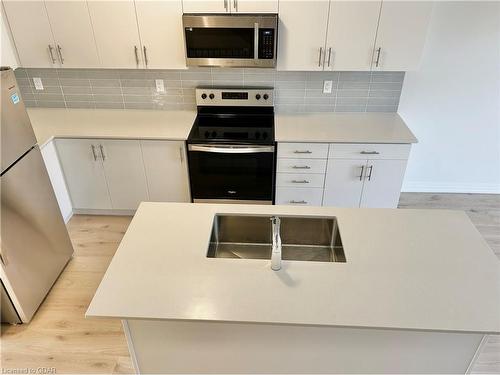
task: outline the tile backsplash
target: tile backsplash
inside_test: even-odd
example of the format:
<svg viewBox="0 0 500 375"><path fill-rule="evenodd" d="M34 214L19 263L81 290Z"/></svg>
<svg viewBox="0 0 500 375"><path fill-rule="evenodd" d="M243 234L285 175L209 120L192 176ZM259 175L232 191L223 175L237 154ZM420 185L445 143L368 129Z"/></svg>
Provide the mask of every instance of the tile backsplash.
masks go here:
<svg viewBox="0 0 500 375"><path fill-rule="evenodd" d="M28 69L18 68L15 72L22 95L27 107L79 108L150 109L195 109L194 88L200 86L219 87L275 87L275 106L277 112L397 112L405 72L279 72L272 69L235 69L199 68L184 70L150 70L90 69ZM333 86L332 93L323 94L323 80L332 80ZM155 79L164 79L165 92L159 94L156 90ZM32 79L36 77L42 78L43 90L36 90Z"/></svg>

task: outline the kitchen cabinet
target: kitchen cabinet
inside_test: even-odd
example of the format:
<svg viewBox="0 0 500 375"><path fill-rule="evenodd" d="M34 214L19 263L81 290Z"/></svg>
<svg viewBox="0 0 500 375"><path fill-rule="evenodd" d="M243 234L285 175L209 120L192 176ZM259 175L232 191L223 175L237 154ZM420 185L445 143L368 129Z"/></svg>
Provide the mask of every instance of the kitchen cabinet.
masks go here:
<svg viewBox="0 0 500 375"><path fill-rule="evenodd" d="M205 0L207 1L199 0L183 0L183 9L184 13L278 13L278 0Z"/></svg>
<svg viewBox="0 0 500 375"><path fill-rule="evenodd" d="M133 0L125 0L123 1L89 1L88 5L90 16L92 21L96 44L103 68L137 68L142 67L143 62L143 58L134 2Z"/></svg>
<svg viewBox="0 0 500 375"><path fill-rule="evenodd" d="M87 139L57 139L56 144L57 150L65 179L70 195L72 204L74 209L111 209L112 207L103 166L99 153L97 140Z"/></svg>
<svg viewBox="0 0 500 375"><path fill-rule="evenodd" d="M373 70L396 71L401 71L414 70L418 68L426 39L428 26L433 6L433 2L399 1L384 1L382 5L373 60Z"/></svg>
<svg viewBox="0 0 500 375"><path fill-rule="evenodd" d="M328 25L329 0L319 0L317 1L282 1L279 6L278 47L277 70L318 71L322 71L325 55L326 32Z"/></svg>
<svg viewBox="0 0 500 375"><path fill-rule="evenodd" d="M189 181L185 143L181 141L165 141L143 140L141 142L142 152L149 193L149 199L152 201L175 202L190 202Z"/></svg>
<svg viewBox="0 0 500 375"><path fill-rule="evenodd" d="M331 1L330 7L324 66L325 70L334 70L341 71L345 70L356 71L366 71L371 69L373 52L381 4L381 1Z"/></svg>
<svg viewBox="0 0 500 375"><path fill-rule="evenodd" d="M61 67L99 67L99 60L94 41L93 33L86 2L82 1L7 1L3 3L18 53L23 67L36 67L40 68Z"/></svg>
<svg viewBox="0 0 500 375"><path fill-rule="evenodd" d="M359 207L362 192L366 166L366 160L332 159L328 163L325 186L324 201L324 206L349 207Z"/></svg>
<svg viewBox="0 0 500 375"><path fill-rule="evenodd" d="M135 2L138 26L140 31L140 38L142 47L140 52L142 56L143 65L145 68L166 69L182 69L186 68L186 64L182 20L182 5L181 1L148 1L140 0Z"/></svg>
<svg viewBox="0 0 500 375"><path fill-rule="evenodd" d="M140 144L139 140L99 140L97 146L100 158L102 163L111 201L111 205L113 209L119 209L136 210L141 201L148 201L148 193L145 173Z"/></svg>

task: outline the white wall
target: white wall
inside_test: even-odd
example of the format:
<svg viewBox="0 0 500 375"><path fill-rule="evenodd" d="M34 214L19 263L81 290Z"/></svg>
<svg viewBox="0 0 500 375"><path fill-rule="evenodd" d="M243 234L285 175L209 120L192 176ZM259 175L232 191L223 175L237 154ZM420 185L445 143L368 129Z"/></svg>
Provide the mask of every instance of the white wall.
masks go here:
<svg viewBox="0 0 500 375"><path fill-rule="evenodd" d="M403 188L404 191L500 193L500 2L440 2L435 5L420 71L406 73L399 109L400 113L420 141L412 150Z"/></svg>
<svg viewBox="0 0 500 375"><path fill-rule="evenodd" d="M19 66L17 55L13 42L11 38L9 28L7 22L6 16L4 11L3 4L0 5L1 10L0 31L1 32L0 47L0 66L9 66L15 68Z"/></svg>

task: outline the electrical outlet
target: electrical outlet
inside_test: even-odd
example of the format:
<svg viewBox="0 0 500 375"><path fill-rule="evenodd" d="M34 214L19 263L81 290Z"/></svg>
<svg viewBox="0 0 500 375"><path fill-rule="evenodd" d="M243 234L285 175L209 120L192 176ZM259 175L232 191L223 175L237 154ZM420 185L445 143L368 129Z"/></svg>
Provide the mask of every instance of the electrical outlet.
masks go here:
<svg viewBox="0 0 500 375"><path fill-rule="evenodd" d="M36 90L44 90L43 84L41 78L39 77L34 77L33 80L34 85Z"/></svg>
<svg viewBox="0 0 500 375"><path fill-rule="evenodd" d="M324 82L323 89L323 94L332 93L332 90L333 84L332 80L325 80Z"/></svg>
<svg viewBox="0 0 500 375"><path fill-rule="evenodd" d="M155 81L156 85L156 89L157 93L165 93L165 89L164 80L162 79L156 79Z"/></svg>

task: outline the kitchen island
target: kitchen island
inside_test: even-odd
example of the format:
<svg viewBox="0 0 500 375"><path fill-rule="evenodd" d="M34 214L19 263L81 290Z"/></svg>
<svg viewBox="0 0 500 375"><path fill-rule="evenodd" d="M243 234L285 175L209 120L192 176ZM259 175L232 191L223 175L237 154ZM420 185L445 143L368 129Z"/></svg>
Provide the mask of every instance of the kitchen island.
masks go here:
<svg viewBox="0 0 500 375"><path fill-rule="evenodd" d="M112 317L122 319L136 370L142 373L333 373L338 372L465 373L486 334L500 332L500 263L463 212L440 210L346 209L319 207L225 205L142 202L87 311L87 317ZM207 258L215 215L224 214L275 216L286 217L295 216L336 218L346 262L283 261L281 271L271 271L269 259Z"/></svg>

